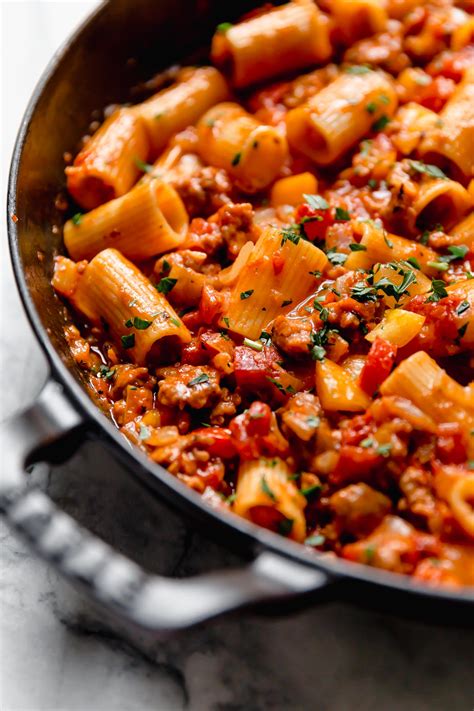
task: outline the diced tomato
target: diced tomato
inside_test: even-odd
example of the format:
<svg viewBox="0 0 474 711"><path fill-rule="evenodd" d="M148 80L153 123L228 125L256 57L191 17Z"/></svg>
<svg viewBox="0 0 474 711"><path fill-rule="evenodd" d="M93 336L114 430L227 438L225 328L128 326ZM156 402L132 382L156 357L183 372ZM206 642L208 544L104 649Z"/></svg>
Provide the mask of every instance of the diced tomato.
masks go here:
<svg viewBox="0 0 474 711"><path fill-rule="evenodd" d="M217 427L201 428L194 431L193 435L203 440L202 444L212 456L220 457L224 459L232 458L238 453L230 430L215 426Z"/></svg>
<svg viewBox="0 0 474 711"><path fill-rule="evenodd" d="M184 324L188 329L192 331L196 331L199 327L201 325L202 321L200 314L198 310L194 310L187 313L182 316L182 320Z"/></svg>
<svg viewBox="0 0 474 711"><path fill-rule="evenodd" d="M235 347L234 373L238 386L254 389L268 388L269 382L268 378L272 376L272 365L281 359L281 356L273 346L264 346L261 352L257 352L251 348L244 346Z"/></svg>
<svg viewBox="0 0 474 711"><path fill-rule="evenodd" d="M440 111L451 96L455 89L456 85L453 79L442 76L438 76L431 82L428 85L421 87L419 92L415 98L416 101L425 107L437 113Z"/></svg>
<svg viewBox="0 0 474 711"><path fill-rule="evenodd" d="M397 351L397 347L393 345L381 338L377 337L373 343L369 351L366 362L359 377L359 381L360 385L364 391L371 395L375 392L390 373L394 363Z"/></svg>
<svg viewBox="0 0 474 711"><path fill-rule="evenodd" d="M210 354L203 346L200 337L197 336L192 338L190 342L184 345L182 349L182 355L181 359L183 363L194 365L203 365L209 361Z"/></svg>
<svg viewBox="0 0 474 711"><path fill-rule="evenodd" d="M227 353L228 355L232 355L234 350L234 344L230 337L211 330L204 330L199 336L203 349L213 357L214 356L220 353Z"/></svg>
<svg viewBox="0 0 474 711"><path fill-rule="evenodd" d="M461 80L466 70L474 64L474 46L471 44L458 51L446 51L437 56L430 62L426 68L426 72L433 76L442 75L450 78L457 82Z"/></svg>
<svg viewBox="0 0 474 711"><path fill-rule="evenodd" d="M208 285L205 285L202 291L201 299L199 307L199 313L203 323L211 324L218 314L222 312L224 303L224 298L221 292Z"/></svg>
<svg viewBox="0 0 474 711"><path fill-rule="evenodd" d="M363 415L357 415L350 420L347 427L341 428L341 443L344 445L358 445L363 440L373 434L374 430L372 414L368 413L364 413Z"/></svg>
<svg viewBox="0 0 474 711"><path fill-rule="evenodd" d="M319 210L312 209L308 204L304 203L296 209L296 222L302 226L307 239L311 241L324 240L327 228L334 223L334 218L331 209Z"/></svg>
<svg viewBox="0 0 474 711"><path fill-rule="evenodd" d="M338 486L349 482L364 481L368 479L373 468L381 461L382 457L373 450L351 445L343 445L340 450L338 463L329 478L332 483Z"/></svg>
<svg viewBox="0 0 474 711"><path fill-rule="evenodd" d="M229 427L234 439L234 442L239 454L242 459L253 459L263 456L274 456L287 454L288 448L288 442L284 439L273 421L271 408L264 403L255 400L247 411L236 417L231 421Z"/></svg>
<svg viewBox="0 0 474 711"><path fill-rule="evenodd" d="M463 433L461 426L457 423L443 423L439 425L436 446L437 455L442 462L446 464L460 464L466 461L467 456Z"/></svg>

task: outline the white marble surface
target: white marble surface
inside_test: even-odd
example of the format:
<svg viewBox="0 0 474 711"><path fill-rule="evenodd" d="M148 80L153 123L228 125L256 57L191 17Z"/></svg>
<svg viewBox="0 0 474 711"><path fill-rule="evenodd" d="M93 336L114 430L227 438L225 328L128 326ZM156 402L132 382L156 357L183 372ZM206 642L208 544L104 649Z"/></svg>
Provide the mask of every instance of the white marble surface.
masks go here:
<svg viewBox="0 0 474 711"><path fill-rule="evenodd" d="M37 559L0 524L1 552L0 599L0 708L4 711L177 711L184 708L199 711L343 711L355 708L365 711L471 711L474 707L474 646L472 632L423 626L338 605L324 606L282 619L243 616L224 620L139 653L104 628L85 602ZM132 485L122 469L99 446L88 445L72 462L51 472L39 469L33 474L68 511L134 558L159 572L185 574L230 563L231 556L202 538ZM65 36L95 2L7 2L0 0L2 80L2 194L11 146L27 97L46 61ZM19 304L7 256L5 226L1 225L0 340L2 417L10 414L33 399L45 374L45 365Z"/></svg>

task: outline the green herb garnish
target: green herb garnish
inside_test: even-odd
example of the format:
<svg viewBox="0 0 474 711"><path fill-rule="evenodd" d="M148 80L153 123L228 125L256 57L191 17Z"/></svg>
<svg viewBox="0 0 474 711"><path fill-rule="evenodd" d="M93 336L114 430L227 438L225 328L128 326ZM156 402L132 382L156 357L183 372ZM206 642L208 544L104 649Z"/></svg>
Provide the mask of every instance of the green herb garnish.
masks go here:
<svg viewBox="0 0 474 711"><path fill-rule="evenodd" d="M201 373L186 384L188 387L192 387L196 385L207 383L209 380L209 375L205 373Z"/></svg>
<svg viewBox="0 0 474 711"><path fill-rule="evenodd" d="M160 281L156 286L158 292L165 294L169 293L175 286L178 280L174 278L167 277L163 277Z"/></svg>

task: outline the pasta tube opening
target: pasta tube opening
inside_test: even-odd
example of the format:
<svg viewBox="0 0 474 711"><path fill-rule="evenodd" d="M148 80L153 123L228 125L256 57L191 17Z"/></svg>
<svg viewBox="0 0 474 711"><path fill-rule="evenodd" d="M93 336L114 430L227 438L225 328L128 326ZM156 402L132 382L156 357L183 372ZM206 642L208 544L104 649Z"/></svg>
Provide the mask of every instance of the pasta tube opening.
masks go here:
<svg viewBox="0 0 474 711"><path fill-rule="evenodd" d="M118 249L127 257L136 261L140 261L177 247L184 241L188 226L188 217L184 206L175 189L160 180L156 179L146 183L142 183L125 195L107 203L84 215L79 220L69 220L64 227L64 241L70 255L76 260L91 259L102 250L111 247Z"/></svg>

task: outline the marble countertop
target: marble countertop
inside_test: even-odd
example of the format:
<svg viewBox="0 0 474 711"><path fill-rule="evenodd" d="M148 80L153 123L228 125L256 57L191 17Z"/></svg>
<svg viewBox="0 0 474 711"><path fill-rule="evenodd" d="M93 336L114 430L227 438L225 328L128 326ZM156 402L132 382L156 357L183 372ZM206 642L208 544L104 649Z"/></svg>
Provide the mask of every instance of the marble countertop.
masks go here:
<svg viewBox="0 0 474 711"><path fill-rule="evenodd" d="M246 614L219 621L138 652L107 629L85 601L36 558L0 522L1 552L0 601L0 706L3 711L178 711L185 708L194 711L344 711L355 707L364 711L447 711L469 711L474 707L473 632L425 626L336 604L318 607L280 619ZM198 534L132 483L123 468L96 444L89 444L67 464L52 470L38 466L33 475L65 509L137 561L160 573L183 575L231 564L233 556ZM97 3L70 1L5 2L0 2L2 26L2 195L13 141L27 98L49 57L76 23ZM46 373L45 361L30 331L16 292L7 255L5 225L1 224L0 263L0 370L3 417L34 400Z"/></svg>

